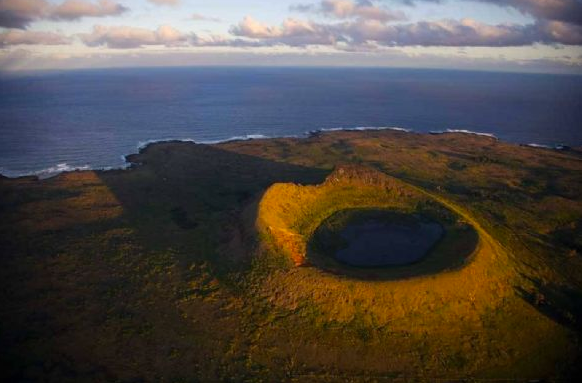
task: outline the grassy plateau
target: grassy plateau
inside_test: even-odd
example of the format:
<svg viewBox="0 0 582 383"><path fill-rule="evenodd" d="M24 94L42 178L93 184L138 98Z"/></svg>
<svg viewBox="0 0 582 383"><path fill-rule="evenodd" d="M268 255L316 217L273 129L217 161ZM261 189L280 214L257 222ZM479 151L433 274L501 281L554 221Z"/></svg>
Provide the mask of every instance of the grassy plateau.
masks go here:
<svg viewBox="0 0 582 383"><path fill-rule="evenodd" d="M582 371L582 152L576 148L561 151L513 145L487 137L465 134L426 135L386 130L380 131L319 133L309 137L238 141L213 145L173 142L153 144L128 158L133 167L126 170L69 172L43 181L34 177L0 178L0 325L2 381L69 382L92 381L138 382L145 381L184 382L211 381L279 382L488 381L570 381ZM342 211L365 213L373 209L402 214L420 214L442 224L445 233L426 258L406 266L360 269L340 264L325 253L337 245L329 232L342 222Z"/></svg>

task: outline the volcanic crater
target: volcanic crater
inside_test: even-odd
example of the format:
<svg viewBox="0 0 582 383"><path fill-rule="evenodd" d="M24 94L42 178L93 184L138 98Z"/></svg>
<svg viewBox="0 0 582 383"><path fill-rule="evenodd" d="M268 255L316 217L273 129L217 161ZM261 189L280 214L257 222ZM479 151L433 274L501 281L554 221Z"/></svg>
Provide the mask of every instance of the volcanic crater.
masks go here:
<svg viewBox="0 0 582 383"><path fill-rule="evenodd" d="M422 190L372 168L355 165L338 166L321 185L307 186L286 183L274 184L265 193L259 205L257 228L263 239L298 266L312 265L331 273L366 279L397 279L434 274L463 267L471 261L478 248L479 238L478 231L461 216Z"/></svg>

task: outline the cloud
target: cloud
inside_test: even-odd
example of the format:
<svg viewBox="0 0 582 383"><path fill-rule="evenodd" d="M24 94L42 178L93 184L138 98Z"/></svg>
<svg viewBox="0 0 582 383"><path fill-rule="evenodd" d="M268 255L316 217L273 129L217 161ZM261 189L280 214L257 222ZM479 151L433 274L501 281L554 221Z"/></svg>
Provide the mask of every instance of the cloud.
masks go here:
<svg viewBox="0 0 582 383"><path fill-rule="evenodd" d="M195 54L190 51L145 50L136 52L128 52L121 50L113 52L78 53L69 55L59 55L30 52L20 49L0 51L0 71L17 70L98 68L103 67L201 66L241 65L246 66L344 66L401 67L499 70L527 72L582 73L582 56L578 61L562 60L556 57L516 60L494 57L475 57L459 56L447 53L437 55L419 52L409 53L396 49L388 49L364 55L351 52L324 52L317 54L299 51L294 52L240 51L230 52L211 50L197 50Z"/></svg>
<svg viewBox="0 0 582 383"><path fill-rule="evenodd" d="M44 19L63 20L76 20L85 17L102 17L119 15L129 9L111 0L100 0L96 1L82 0L67 0L57 5L50 3L45 0L0 0L0 27L25 29L32 22Z"/></svg>
<svg viewBox="0 0 582 383"><path fill-rule="evenodd" d="M188 40L188 36L168 25L161 26L156 30L152 30L126 26L116 26L110 27L99 25L95 25L91 34L80 34L79 37L83 43L89 46L106 46L110 48L122 49L127 48L138 48L147 45L153 45L176 46L184 45Z"/></svg>
<svg viewBox="0 0 582 383"><path fill-rule="evenodd" d="M543 20L559 21L582 25L582 1L578 0L477 0L489 3L504 7L511 7L519 10L524 13L531 15L538 19Z"/></svg>
<svg viewBox="0 0 582 383"><path fill-rule="evenodd" d="M575 45L582 45L582 31L580 27L568 23L554 22L538 22L526 25L512 24L489 25L472 19L429 21L401 24L390 24L378 20L360 18L332 24L321 24L313 22L288 19L280 26L269 26L247 16L238 25L231 28L231 33L241 37L256 39L266 45L284 44L294 46L319 45L334 45L351 50L369 50L376 46L424 46L463 47L467 46L482 47L498 47L531 45L535 43Z"/></svg>
<svg viewBox="0 0 582 383"><path fill-rule="evenodd" d="M366 0L321 0L317 5L295 5L292 9L304 12L314 12L337 19L346 20L345 23L328 26L326 30L334 29L335 41L351 41L351 49L359 49L365 45L367 50L372 44L403 46L417 45L422 46L518 46L538 43L549 44L582 45L582 0L465 0L469 1L480 1L503 7L510 7L532 16L537 20L533 23L524 25L508 24L488 25L471 19L431 21L423 21L407 24L388 25L389 21L402 20L404 16L376 5L378 1ZM418 1L433 2L441 2L441 0L400 0L400 2L411 5Z"/></svg>
<svg viewBox="0 0 582 383"><path fill-rule="evenodd" d="M10 30L5 32L0 33L0 47L3 47L11 45L61 45L70 44L71 40L68 38L60 34L51 32L39 32L16 30Z"/></svg>
<svg viewBox="0 0 582 383"><path fill-rule="evenodd" d="M244 39L236 38L234 39L228 36L213 35L207 36L201 36L193 34L190 39L190 45L198 47L236 47L241 48L258 47L262 47L266 44L256 41L252 41Z"/></svg>
<svg viewBox="0 0 582 383"><path fill-rule="evenodd" d="M513 46L528 45L536 41L536 31L532 30L532 26L512 25L490 25L481 23L472 19L464 19L459 21L453 20L445 20L429 22L425 21L407 24L389 25L368 21L342 25L341 32L346 34L353 43L375 42L381 45L394 46Z"/></svg>
<svg viewBox="0 0 582 383"><path fill-rule="evenodd" d="M47 11L49 4L44 0L0 0L0 27L13 28L24 28L31 22L44 16Z"/></svg>
<svg viewBox="0 0 582 383"><path fill-rule="evenodd" d="M315 5L305 4L292 5L290 9L301 12L315 12L323 15L327 17L339 19L359 18L382 21L383 22L405 20L406 16L401 11L392 11L376 5L374 1L368 0L361 0L357 1L347 0L322 0L319 4Z"/></svg>
<svg viewBox="0 0 582 383"><path fill-rule="evenodd" d="M237 26L233 26L230 31L232 34L246 37L257 38L271 38L280 36L282 32L280 28L275 26L269 26L260 22L249 16L246 16Z"/></svg>
<svg viewBox="0 0 582 383"><path fill-rule="evenodd" d="M206 16L201 14L195 13L189 17L190 20L199 21L219 22L223 21L219 18Z"/></svg>
<svg viewBox="0 0 582 383"><path fill-rule="evenodd" d="M175 6L179 4L180 0L147 0L151 3L158 5Z"/></svg>
<svg viewBox="0 0 582 383"><path fill-rule="evenodd" d="M15 70L20 69L28 62L31 55L30 51L22 49L9 50L11 51L1 52L0 50L0 71L7 70Z"/></svg>
<svg viewBox="0 0 582 383"><path fill-rule="evenodd" d="M336 38L331 30L328 26L319 24L309 21L303 21L291 18L286 19L280 26L269 26L258 21L247 15L238 25L232 27L230 31L233 35L250 38L261 39L268 45L283 44L293 46L318 45L330 45L336 42Z"/></svg>
<svg viewBox="0 0 582 383"><path fill-rule="evenodd" d="M582 0L464 0L467 1L477 1L494 5L501 7L513 8L523 13L531 16L541 21L558 21L580 25L582 25ZM403 4L413 5L419 2L444 2L444 0L400 0Z"/></svg>
<svg viewBox="0 0 582 383"><path fill-rule="evenodd" d="M87 33L77 35L84 44L91 47L105 46L109 48L118 49L124 49L139 48L147 46L183 47L187 46L204 47L262 47L270 44L263 42L217 35L202 36L195 34L186 34L168 25L159 26L156 30L126 26L116 26L112 27L96 25L91 33Z"/></svg>
<svg viewBox="0 0 582 383"><path fill-rule="evenodd" d="M548 42L557 42L568 45L582 45L582 25L578 25L557 21L551 21L547 22L540 22L539 24L541 29L547 38Z"/></svg>
<svg viewBox="0 0 582 383"><path fill-rule="evenodd" d="M83 0L67 0L54 8L50 13L50 18L54 19L73 20L79 19L83 17L100 17L120 15L129 9L111 0L100 0L95 3Z"/></svg>

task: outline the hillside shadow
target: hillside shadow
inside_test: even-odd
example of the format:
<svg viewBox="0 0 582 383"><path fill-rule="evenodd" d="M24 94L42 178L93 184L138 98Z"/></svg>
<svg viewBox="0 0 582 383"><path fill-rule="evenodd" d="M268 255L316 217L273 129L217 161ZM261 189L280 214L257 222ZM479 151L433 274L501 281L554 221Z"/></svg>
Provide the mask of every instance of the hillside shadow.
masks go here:
<svg viewBox="0 0 582 383"><path fill-rule="evenodd" d="M582 342L582 293L577 289L567 286L554 283L545 283L535 278L523 276L532 282L534 289L529 291L519 286L516 287L516 291L521 298L539 312L551 320L575 332L576 343ZM565 381L575 381L580 375L582 371L582 352L578 350L574 361L562 372L562 376Z"/></svg>
<svg viewBox="0 0 582 383"><path fill-rule="evenodd" d="M168 359L167 351L189 339L196 339L196 348L184 347L184 356L175 360L183 371L196 362L213 358L220 344L225 344L239 327L219 328L224 318L220 307L204 299L216 288L215 278L230 283L229 272L243 270L250 264L247 237L256 238L245 232L245 213L253 211L253 205L267 187L276 182L321 183L328 171L292 165L227 151L216 147L189 143L159 143L129 157L132 162L142 164L129 170L89 171L71 172L40 181L33 177L0 180L0 284L2 309L0 332L0 343L5 351L0 360L7 381L109 381L120 380L129 365L108 363L108 358L123 359L129 347L144 358L131 374L138 382L145 375L152 359ZM202 328L193 329L183 313L210 322ZM238 323L238 310L232 309L232 323ZM189 298L196 299L195 304L186 304Z"/></svg>
<svg viewBox="0 0 582 383"><path fill-rule="evenodd" d="M273 161L258 157L229 151L213 146L181 142L165 142L151 145L138 153L127 157L133 165L130 170L100 172L99 177L122 205L126 222L133 228L144 247L155 251L171 249L186 263L202 259L210 262L218 270L241 265L249 252L248 247L255 238L248 232L256 209L247 208L260 199L263 191L275 182L289 182L307 184L317 184L324 180L329 171Z"/></svg>
<svg viewBox="0 0 582 383"><path fill-rule="evenodd" d="M529 304L538 311L552 320L579 333L582 333L582 293L578 290L568 286L551 283L544 283L538 279L534 279L525 277L531 281L534 286L534 290L530 291L526 290L519 285L516 289L519 295Z"/></svg>

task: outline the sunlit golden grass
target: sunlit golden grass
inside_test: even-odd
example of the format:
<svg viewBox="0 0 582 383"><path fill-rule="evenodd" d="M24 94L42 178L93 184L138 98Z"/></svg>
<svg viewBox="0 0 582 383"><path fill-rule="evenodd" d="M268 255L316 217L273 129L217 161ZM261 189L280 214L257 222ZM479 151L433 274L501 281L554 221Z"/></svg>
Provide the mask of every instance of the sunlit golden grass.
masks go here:
<svg viewBox="0 0 582 383"><path fill-rule="evenodd" d="M56 179L47 181L47 188L45 192L49 198L38 199L23 205L17 214L25 218L19 223L31 230L57 230L72 226L116 218L121 215L123 210L120 203L116 197L94 172L75 172L63 175Z"/></svg>
<svg viewBox="0 0 582 383"><path fill-rule="evenodd" d="M314 322L324 327L334 323L355 326L362 332L380 328L392 333L407 334L394 346L397 353L405 353L412 348L423 354L413 364L422 363L434 370L443 370L442 359L460 357L461 364L444 368L462 375L473 373L486 368L499 367L506 363L516 363L515 356L539 351L540 338L553 337L552 353L556 351L556 345L567 345L565 334L549 321L538 316L515 295L514 286L520 278L507 248L497 241L469 211L438 195L372 170L355 166L339 167L322 185L306 186L291 184L275 184L266 191L259 205L256 226L268 254L282 254L292 259L296 267L270 274L261 290L271 303L287 310L299 310L306 307L315 312ZM411 212L429 201L444 206L473 227L479 236L478 246L463 267L410 278L397 279L398 271L391 280L365 279L366 271L359 271L359 278L328 272L310 264L307 249L307 242L319 224L336 211L357 207L398 209ZM507 355L490 355L492 346L508 351ZM441 351L448 348L447 355L430 355L433 349ZM495 346L489 343L491 339L497 339ZM423 267L421 263L408 268ZM498 320L507 322L492 324ZM513 311L507 318L508 310Z"/></svg>
<svg viewBox="0 0 582 383"><path fill-rule="evenodd" d="M445 381L483 379L568 381L580 366L582 309L582 162L579 150L553 151L521 147L484 137L457 134L436 136L387 131L321 133L306 139L287 138L233 142L210 146L176 142L155 144L130 158L140 165L124 171L71 172L48 180L0 178L0 266L2 365L8 381L365 381ZM446 236L423 261L407 266L423 273L410 275L392 269L349 272L321 261L307 244L318 224L335 211L359 207L385 208L402 212L419 212L448 225L471 225L474 251L463 263L435 269L428 266L439 250L453 256L465 237Z"/></svg>
<svg viewBox="0 0 582 383"><path fill-rule="evenodd" d="M352 207L391 208L414 212L419 204L433 199L453 211L477 229L480 240L471 261L459 270L451 270L435 275L388 282L370 281L359 281L314 270L309 270L322 279L321 283L307 284L284 283L292 287L292 296L301 297L301 287L307 288L303 295L307 296L320 288L331 292L340 290L369 304L370 309L381 323L393 320L404 313L410 315L427 305L436 304L442 306L473 304L479 301L493 304L512 292L510 281L513 273L504 250L469 214L450 202L372 170L353 167L341 167L329 176L324 184L316 186L305 186L290 184L275 184L265 193L259 205L256 223L259 233L275 248L271 250L281 252L292 258L296 266L306 262L307 241L320 223L334 212ZM329 303L335 307L335 312L342 304L331 299ZM340 310L344 317L337 320L349 318L354 314ZM383 293L388 288L390 292L388 301Z"/></svg>
<svg viewBox="0 0 582 383"><path fill-rule="evenodd" d="M256 225L260 234L270 236L278 248L288 254L297 266L305 261L307 240L320 223L334 212L352 207L372 207L395 208L412 210L421 199L419 193L405 186L397 180L381 174L371 169L345 166L340 168L328 177L324 184L315 186L304 186L292 184L276 184L270 187L262 198L259 204Z"/></svg>

